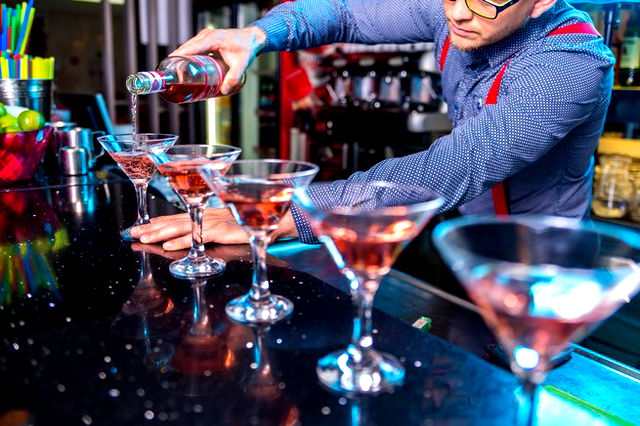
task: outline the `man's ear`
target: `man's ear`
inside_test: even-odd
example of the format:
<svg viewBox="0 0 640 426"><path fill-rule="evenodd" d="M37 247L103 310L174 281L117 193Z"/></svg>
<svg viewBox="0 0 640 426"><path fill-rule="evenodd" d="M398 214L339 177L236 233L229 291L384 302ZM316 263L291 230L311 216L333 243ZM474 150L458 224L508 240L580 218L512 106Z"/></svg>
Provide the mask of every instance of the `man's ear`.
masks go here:
<svg viewBox="0 0 640 426"><path fill-rule="evenodd" d="M530 13L530 18L534 19L540 16L549 9L556 3L556 0L534 0L533 8Z"/></svg>

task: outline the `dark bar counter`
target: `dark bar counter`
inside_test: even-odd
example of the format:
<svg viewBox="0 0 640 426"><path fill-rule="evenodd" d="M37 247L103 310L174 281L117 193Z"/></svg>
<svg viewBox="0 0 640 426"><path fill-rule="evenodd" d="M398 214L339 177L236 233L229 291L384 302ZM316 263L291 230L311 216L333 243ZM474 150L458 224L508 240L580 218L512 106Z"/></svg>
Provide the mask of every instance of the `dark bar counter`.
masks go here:
<svg viewBox="0 0 640 426"><path fill-rule="evenodd" d="M248 291L252 266L248 246L209 246L208 253L227 260L226 273L205 281L193 282L173 278L168 271L169 262L185 253L164 253L160 246L121 242L118 230L135 220L135 201L132 183L114 173L0 188L0 425L333 425L509 425L516 419L518 382L490 349L495 341L472 305L455 290L456 283L435 282L451 278L444 272L433 271L434 280L423 280L396 270L386 277L377 297L374 318L375 346L400 358L407 370L405 384L393 392L363 398L334 394L317 384L315 363L323 355L347 345L351 328L352 310L346 284L322 247L302 245L296 241L279 242L270 249L269 272L274 290L296 303L292 317L271 327L250 327L231 322L223 313L226 302ZM640 373L576 345L570 360L550 373L538 409L539 425L631 424L640 420ZM153 216L179 211L152 189L149 209ZM434 320L429 333L410 326L419 313ZM423 263L409 253L403 262L418 267Z"/></svg>

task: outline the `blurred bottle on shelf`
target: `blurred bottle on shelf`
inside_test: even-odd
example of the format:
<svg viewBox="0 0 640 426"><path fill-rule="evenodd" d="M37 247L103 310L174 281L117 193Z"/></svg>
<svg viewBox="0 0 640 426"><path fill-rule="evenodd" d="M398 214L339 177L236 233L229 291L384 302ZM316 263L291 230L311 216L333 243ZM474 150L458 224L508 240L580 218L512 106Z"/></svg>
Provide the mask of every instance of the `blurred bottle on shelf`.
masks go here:
<svg viewBox="0 0 640 426"><path fill-rule="evenodd" d="M640 17L637 13L629 23L627 28L622 46L620 58L620 68L619 83L624 86L640 86Z"/></svg>

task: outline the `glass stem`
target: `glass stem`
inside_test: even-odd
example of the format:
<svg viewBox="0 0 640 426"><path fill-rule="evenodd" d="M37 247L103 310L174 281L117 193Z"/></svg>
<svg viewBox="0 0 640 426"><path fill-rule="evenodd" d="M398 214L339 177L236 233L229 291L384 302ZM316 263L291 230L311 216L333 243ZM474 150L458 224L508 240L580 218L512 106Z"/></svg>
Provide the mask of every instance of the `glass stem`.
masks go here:
<svg viewBox="0 0 640 426"><path fill-rule="evenodd" d="M136 225L149 223L149 217L147 203L147 194L148 182L141 184L134 184L136 193L137 200L137 204L138 216L136 221Z"/></svg>
<svg viewBox="0 0 640 426"><path fill-rule="evenodd" d="M373 346L372 325L372 316L373 302L375 294L379 285L379 279L363 279L357 289L352 290L352 297L357 313L354 318L351 342L351 354L356 363L364 359Z"/></svg>
<svg viewBox="0 0 640 426"><path fill-rule="evenodd" d="M254 267L253 269L252 286L249 294L251 299L254 303L259 304L268 303L271 296L268 279L267 278L266 251L269 242L267 237L260 235L249 235Z"/></svg>
<svg viewBox="0 0 640 426"><path fill-rule="evenodd" d="M193 325L192 323L190 334L201 336L209 336L212 332L209 325L209 319L207 313L207 306L204 291L206 281L196 281L193 285L194 296L193 305Z"/></svg>
<svg viewBox="0 0 640 426"><path fill-rule="evenodd" d="M204 209L201 204L188 205L188 209L192 225L192 245L188 257L194 260L205 258L205 249L203 241L203 217Z"/></svg>
<svg viewBox="0 0 640 426"><path fill-rule="evenodd" d="M538 388L537 384L527 380L525 380L522 384L519 390L520 391L519 398L517 422L517 426L534 426L536 422L535 420L536 416L536 404Z"/></svg>

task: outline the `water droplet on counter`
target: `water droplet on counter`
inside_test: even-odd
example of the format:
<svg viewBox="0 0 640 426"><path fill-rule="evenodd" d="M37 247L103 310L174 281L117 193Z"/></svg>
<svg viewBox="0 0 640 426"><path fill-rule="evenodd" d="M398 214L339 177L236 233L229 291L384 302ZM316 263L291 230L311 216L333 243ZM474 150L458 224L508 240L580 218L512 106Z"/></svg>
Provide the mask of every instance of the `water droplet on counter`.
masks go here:
<svg viewBox="0 0 640 426"><path fill-rule="evenodd" d="M14 349L14 350L18 351L20 348L19 344L17 343L13 343L13 345L12 345Z"/></svg>
<svg viewBox="0 0 640 426"><path fill-rule="evenodd" d="M282 340L283 339L280 338L276 339L276 343L279 344L283 343L282 342Z"/></svg>
<svg viewBox="0 0 640 426"><path fill-rule="evenodd" d="M348 401L347 398L343 397L340 397L338 401L340 405L346 405Z"/></svg>
<svg viewBox="0 0 640 426"><path fill-rule="evenodd" d="M111 358L109 356L105 356L104 359L105 363L109 363L111 362Z"/></svg>
<svg viewBox="0 0 640 426"><path fill-rule="evenodd" d="M132 349L132 345L130 344L125 344L125 348L126 350L130 350Z"/></svg>
<svg viewBox="0 0 640 426"><path fill-rule="evenodd" d="M150 410L146 410L148 411L145 411L144 416L147 420L152 420L154 417L154 412Z"/></svg>
<svg viewBox="0 0 640 426"><path fill-rule="evenodd" d="M66 388L63 384L58 384L56 387L58 391L62 393L63 392L65 392Z"/></svg>
<svg viewBox="0 0 640 426"><path fill-rule="evenodd" d="M247 348L249 349L253 348L254 345L253 342L247 342L246 345Z"/></svg>
<svg viewBox="0 0 640 426"><path fill-rule="evenodd" d="M284 390L286 388L286 384L284 382L280 382L278 385L278 387L280 390Z"/></svg>
<svg viewBox="0 0 640 426"><path fill-rule="evenodd" d="M331 413L331 409L329 407L325 406L326 407L322 407L321 412L324 415L329 415Z"/></svg>
<svg viewBox="0 0 640 426"><path fill-rule="evenodd" d="M420 368L422 365L421 361L417 360L414 362L414 366L418 368Z"/></svg>
<svg viewBox="0 0 640 426"><path fill-rule="evenodd" d="M66 317L65 320L68 324L69 323L71 322L71 318L70 317Z"/></svg>
<svg viewBox="0 0 640 426"><path fill-rule="evenodd" d="M250 368L252 369L256 369L257 367L257 363L253 362L250 364Z"/></svg>
<svg viewBox="0 0 640 426"><path fill-rule="evenodd" d="M193 411L197 413L202 413L203 411L203 406L199 404L195 404L193 407Z"/></svg>
<svg viewBox="0 0 640 426"><path fill-rule="evenodd" d="M103 380L106 379L107 376L106 373L102 372L99 372L98 375L99 378Z"/></svg>
<svg viewBox="0 0 640 426"><path fill-rule="evenodd" d="M143 397L145 394L145 390L141 388L140 388L136 390L136 395L140 397Z"/></svg>
<svg viewBox="0 0 640 426"><path fill-rule="evenodd" d="M82 420L85 425L90 425L92 424L92 420L90 416L86 415L82 417Z"/></svg>
<svg viewBox="0 0 640 426"><path fill-rule="evenodd" d="M374 328L372 331L373 334L378 334L378 329Z"/></svg>
<svg viewBox="0 0 640 426"><path fill-rule="evenodd" d="M109 396L116 398L120 396L120 391L117 389L110 389L108 392Z"/></svg>

